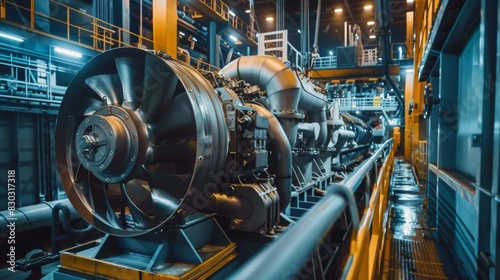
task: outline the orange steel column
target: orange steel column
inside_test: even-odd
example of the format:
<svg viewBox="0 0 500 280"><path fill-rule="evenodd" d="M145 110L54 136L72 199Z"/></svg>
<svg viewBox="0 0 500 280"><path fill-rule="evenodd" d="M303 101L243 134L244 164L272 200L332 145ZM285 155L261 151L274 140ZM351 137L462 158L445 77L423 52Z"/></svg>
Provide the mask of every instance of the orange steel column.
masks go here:
<svg viewBox="0 0 500 280"><path fill-rule="evenodd" d="M153 48L157 51L164 51L173 58L177 58L177 45L178 41L177 22L177 0L153 0L152 5L153 19L152 17L153 33Z"/></svg>

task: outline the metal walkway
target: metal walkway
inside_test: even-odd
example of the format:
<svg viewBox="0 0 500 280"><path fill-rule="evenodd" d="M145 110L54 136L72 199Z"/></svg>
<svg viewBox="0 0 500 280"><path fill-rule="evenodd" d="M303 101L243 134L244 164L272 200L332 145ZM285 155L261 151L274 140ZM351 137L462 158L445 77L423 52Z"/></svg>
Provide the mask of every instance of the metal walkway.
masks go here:
<svg viewBox="0 0 500 280"><path fill-rule="evenodd" d="M384 253L384 266L382 279L390 280L395 279L457 279L452 265L443 263L442 259L446 260L448 259L443 249L436 245L435 238L435 229L427 227L426 220L424 202L425 192L425 186L418 184L415 178L414 172L410 164L404 162L400 159L396 159L393 173L391 181L390 211Z"/></svg>

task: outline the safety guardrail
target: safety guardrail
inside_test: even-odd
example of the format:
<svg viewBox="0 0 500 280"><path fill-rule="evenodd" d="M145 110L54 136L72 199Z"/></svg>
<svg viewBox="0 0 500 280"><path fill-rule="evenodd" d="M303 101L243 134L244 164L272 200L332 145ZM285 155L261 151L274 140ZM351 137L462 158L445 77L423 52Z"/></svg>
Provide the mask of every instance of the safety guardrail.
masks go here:
<svg viewBox="0 0 500 280"><path fill-rule="evenodd" d="M338 98L340 106L339 107L340 111L373 111L385 109L383 110L387 111L394 111L398 109L399 103L395 98L383 98L379 96L373 96L375 97L354 98L356 97L350 98Z"/></svg>
<svg viewBox="0 0 500 280"><path fill-rule="evenodd" d="M136 44L149 49L153 49L153 40L130 31L97 18L77 9L68 6L59 2L50 0L50 14L46 14L35 10L35 6L28 1L28 5L24 5L9 1L5 1L5 7L1 7L5 11L16 11L16 13L6 13L2 15L2 19L5 23L46 36L69 41L74 44L97 51L103 51L117 47L132 47ZM45 22L50 24L50 32L37 24L37 22ZM170 50L165 46L159 45L159 49L163 50L170 54L176 52L176 50ZM129 38L128 42L124 42L123 38Z"/></svg>
<svg viewBox="0 0 500 280"><path fill-rule="evenodd" d="M223 20L228 21L230 17L230 10L229 6L222 1L220 0L199 0L199 2L203 4L209 8L223 19Z"/></svg>
<svg viewBox="0 0 500 280"><path fill-rule="evenodd" d="M277 31L262 33L258 33L258 55L270 55L275 56L283 62L291 61L293 67L297 67L301 69L303 58L302 53L295 48L288 40L288 30L280 30L282 31Z"/></svg>
<svg viewBox="0 0 500 280"><path fill-rule="evenodd" d="M314 60L314 68L317 69L333 69L337 68L337 56L334 55L330 56L319 57ZM361 66L372 66L377 64L378 62L378 52L377 48L373 48L371 49L365 49L363 50L363 54L361 62Z"/></svg>
<svg viewBox="0 0 500 280"><path fill-rule="evenodd" d="M249 26L247 23L240 18L236 16L235 16L230 15L229 21L232 27L236 30L237 30L244 35L252 42L256 44L257 44L257 31Z"/></svg>
<svg viewBox="0 0 500 280"><path fill-rule="evenodd" d="M394 151L392 147L392 138L380 146L374 154L345 179L338 184L333 184L328 187L325 196L302 217L297 223L292 225L275 241L255 256L239 270L230 277L230 279L282 279L286 277L295 275L313 251L319 246L322 239L331 227L342 215L347 207L352 218L352 240L350 246L350 250L342 278L351 279L373 279L378 272L381 250L384 238L384 214L387 208L388 196L389 178L394 158ZM353 194L362 183L364 177L377 163L383 156L384 160L371 194L369 203L360 221L359 220Z"/></svg>

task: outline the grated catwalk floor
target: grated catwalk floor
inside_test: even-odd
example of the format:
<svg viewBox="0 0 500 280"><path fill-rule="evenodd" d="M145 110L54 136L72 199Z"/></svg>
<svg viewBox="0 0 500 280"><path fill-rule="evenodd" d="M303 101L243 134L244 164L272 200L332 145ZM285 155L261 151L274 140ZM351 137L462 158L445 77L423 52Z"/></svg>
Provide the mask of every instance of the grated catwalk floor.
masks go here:
<svg viewBox="0 0 500 280"><path fill-rule="evenodd" d="M393 173L391 181L391 194L390 209L387 235L385 244L383 278L389 280L396 279L400 280L433 279L454 279L454 273L450 274L448 267L445 271L445 266L440 257L439 249L435 242L435 229L427 227L425 219L424 196L425 198L425 185L419 185L415 178L413 170L410 164L404 162L400 159L396 159Z"/></svg>

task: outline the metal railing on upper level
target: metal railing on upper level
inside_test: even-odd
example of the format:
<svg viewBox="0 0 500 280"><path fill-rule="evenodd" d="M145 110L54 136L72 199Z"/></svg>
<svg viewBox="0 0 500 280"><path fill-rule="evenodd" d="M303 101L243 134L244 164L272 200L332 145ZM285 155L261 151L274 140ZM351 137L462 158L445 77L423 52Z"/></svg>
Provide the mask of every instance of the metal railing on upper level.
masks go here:
<svg viewBox="0 0 500 280"><path fill-rule="evenodd" d="M352 239L347 262L344 268L344 274L342 278L353 279L373 279L379 274L378 267L380 267L381 251L384 238L384 226L386 222L384 218L388 203L389 178L394 159L394 151L392 147L392 138L380 146L374 154L339 184L330 185L324 197L303 216L297 223L292 225L275 241L255 256L238 271L229 278L232 279L282 279L294 276L306 261L315 261L310 259L310 254L319 246L322 239L331 227L339 218L348 207L352 221ZM366 208L360 221L355 205L353 194L362 183L364 177L373 168L381 158L383 163L380 169Z"/></svg>
<svg viewBox="0 0 500 280"><path fill-rule="evenodd" d="M191 57L189 51L185 49L178 47L177 58L177 59L182 60L187 63L194 67L195 69L208 71L217 72L221 69L220 68L210 64L206 62L201 59L198 59Z"/></svg>
<svg viewBox="0 0 500 280"><path fill-rule="evenodd" d="M320 57L315 59L314 64L314 68L317 69L333 69L337 68L337 56L326 56L324 57ZM377 48L372 48L374 49L364 49L363 51L363 55L361 61L361 66L372 66L377 64L378 62L378 52Z"/></svg>
<svg viewBox="0 0 500 280"><path fill-rule="evenodd" d="M39 59L32 59L28 57L21 58L10 55L0 55L0 65L2 69L9 69L8 72L0 72L0 97L6 99L20 101L27 101L41 103L54 106L59 106L66 88L55 83L57 73L75 74L76 70L67 69L61 66L57 65L57 72L55 71L56 66Z"/></svg>
<svg viewBox="0 0 500 280"><path fill-rule="evenodd" d="M244 35L252 42L256 44L257 44L257 31L249 26L247 23L240 18L236 16L231 15L229 19L229 23L230 22L232 27L237 30Z"/></svg>
<svg viewBox="0 0 500 280"><path fill-rule="evenodd" d="M288 32L289 31L285 30L271 32L261 33L258 34L258 55L269 55L274 56L278 58L283 62L289 61L296 67L301 68L303 56L301 53L288 42Z"/></svg>
<svg viewBox="0 0 500 280"><path fill-rule="evenodd" d="M74 44L97 51L104 51L111 48L128 46L132 47L138 45L151 49L153 48L153 40L99 19L86 13L56 1L50 0L50 12L48 14L35 10L34 4L29 2L24 5L15 2L5 1L5 17L1 19L6 23L32 32L59 39L67 40ZM160 45L160 49L168 53L175 53L177 50L170 50L165 46ZM123 40L127 37L127 41Z"/></svg>
<svg viewBox="0 0 500 280"><path fill-rule="evenodd" d="M402 60L413 59L413 55L412 50L409 50L407 44L405 43L393 43L392 46L392 60Z"/></svg>
<svg viewBox="0 0 500 280"><path fill-rule="evenodd" d="M339 98L340 106L340 111L379 111L377 110L393 111L397 110L399 106L399 102L394 98L382 98L379 96L373 96L375 97L354 98L356 97L350 98Z"/></svg>
<svg viewBox="0 0 500 280"><path fill-rule="evenodd" d="M230 10L229 6L222 1L220 0L199 0L199 2L203 4L209 8L223 19L223 20L228 21L230 17Z"/></svg>

